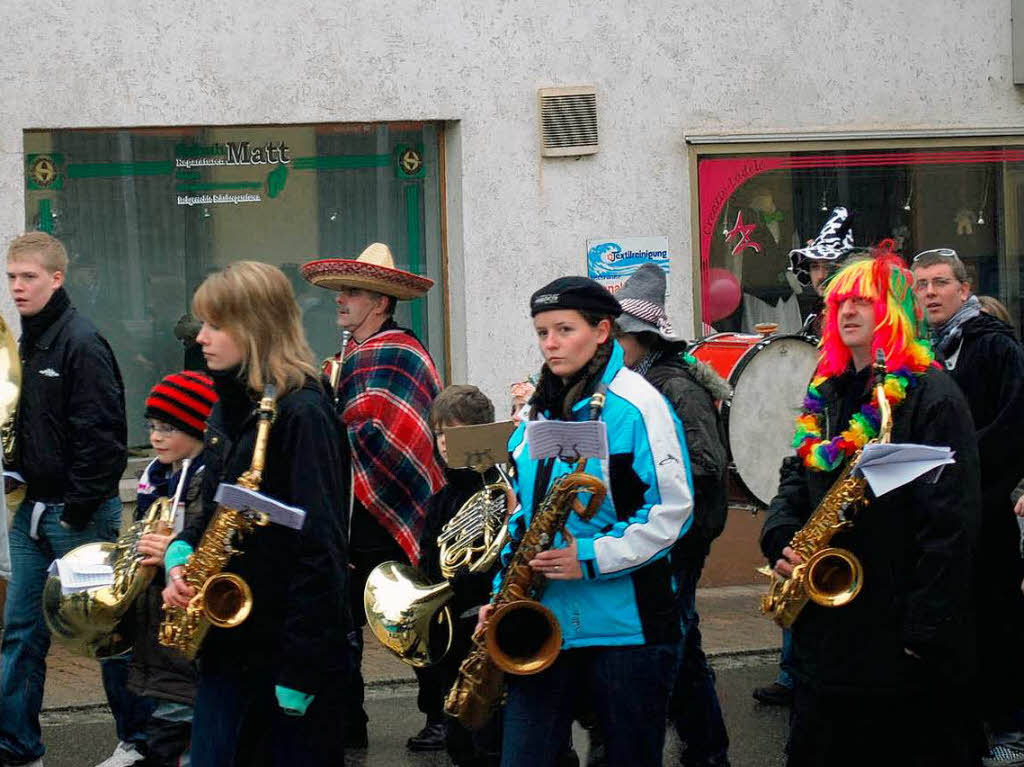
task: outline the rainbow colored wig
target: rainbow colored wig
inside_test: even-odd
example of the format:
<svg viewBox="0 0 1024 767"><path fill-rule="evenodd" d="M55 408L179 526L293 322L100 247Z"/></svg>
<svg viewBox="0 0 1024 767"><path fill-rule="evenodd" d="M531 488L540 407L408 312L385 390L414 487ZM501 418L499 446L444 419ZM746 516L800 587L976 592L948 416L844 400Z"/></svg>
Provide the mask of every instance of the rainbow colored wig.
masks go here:
<svg viewBox="0 0 1024 767"><path fill-rule="evenodd" d="M911 290L913 277L893 248L894 241L888 238L872 249L870 258L854 261L841 268L828 282L825 294L825 317L819 361L814 377L815 383L844 372L851 361L850 351L841 340L838 328L838 310L844 300L853 297L874 300L876 324L871 350L872 360L880 348L884 353L888 372L902 370L921 372L932 363L933 357L926 334L922 339L923 319L921 311L915 304Z"/></svg>

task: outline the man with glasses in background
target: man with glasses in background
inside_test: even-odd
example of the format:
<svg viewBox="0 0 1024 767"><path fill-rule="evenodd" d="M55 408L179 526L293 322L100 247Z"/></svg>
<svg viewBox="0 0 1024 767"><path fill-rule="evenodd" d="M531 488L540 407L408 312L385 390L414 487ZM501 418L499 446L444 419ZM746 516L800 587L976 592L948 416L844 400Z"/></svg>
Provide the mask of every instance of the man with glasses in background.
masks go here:
<svg viewBox="0 0 1024 767"><path fill-rule="evenodd" d="M984 765L1024 765L1024 667L1017 656L1024 643L1024 595L1020 592L1024 566L1020 554L1018 529L1010 494L1024 474L1024 451L1017 440L1024 431L1024 350L1014 337L1012 327L983 311L977 297L973 294L965 265L953 249L941 248L921 252L913 259L914 294L928 324L935 356L958 383L969 404L975 426L980 457L982 490L982 519L975 560L974 587L978 650L978 692L982 715L989 731L989 752L983 761Z"/></svg>

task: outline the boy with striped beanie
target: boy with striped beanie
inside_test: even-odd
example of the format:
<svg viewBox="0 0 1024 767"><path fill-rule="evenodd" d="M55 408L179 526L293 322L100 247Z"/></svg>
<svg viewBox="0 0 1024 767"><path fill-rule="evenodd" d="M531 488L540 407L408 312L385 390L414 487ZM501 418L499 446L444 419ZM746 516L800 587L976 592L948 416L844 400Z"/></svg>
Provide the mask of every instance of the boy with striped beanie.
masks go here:
<svg viewBox="0 0 1024 767"><path fill-rule="evenodd" d="M144 413L146 418L174 428L200 441L203 439L206 427L206 420L217 398L211 379L204 373L186 370L179 373L168 375L153 388L146 400Z"/></svg>
<svg viewBox="0 0 1024 767"><path fill-rule="evenodd" d="M196 679L194 666L182 656L158 644L157 633L163 614L164 552L176 533L165 530L143 534L138 545L142 565L158 569L148 589L138 597L126 620L134 636L134 652L129 657L126 684L127 690L119 690L104 677L111 709L124 708L123 719L133 721L133 727L119 727L119 743L112 756L96 767L118 767L139 762L152 767L172 767L181 763L189 748ZM181 484L177 520L182 522L202 513L201 487L205 465L204 438L207 419L217 398L211 378L194 370L167 375L151 390L145 402L145 416L155 457L139 478L135 519L142 520L160 497L173 498Z"/></svg>

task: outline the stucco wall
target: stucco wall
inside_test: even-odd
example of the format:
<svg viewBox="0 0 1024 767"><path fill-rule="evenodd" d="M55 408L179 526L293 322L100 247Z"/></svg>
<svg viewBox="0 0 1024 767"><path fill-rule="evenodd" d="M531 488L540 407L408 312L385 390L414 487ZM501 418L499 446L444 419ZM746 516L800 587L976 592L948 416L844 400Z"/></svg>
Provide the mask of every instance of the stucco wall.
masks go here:
<svg viewBox="0 0 1024 767"><path fill-rule="evenodd" d="M8 239L23 229L22 129L29 128L444 119L458 122L448 141L453 370L455 380L478 383L505 408L504 384L538 367L525 305L530 292L558 274L584 271L585 239L597 235L667 234L673 255L670 312L681 327L692 323L688 162L683 138L686 133L1013 126L1022 123L1021 94L1011 83L1010 5L1004 0L833 0L740 2L555 2L480 0L358 2L187 2L68 0L5 4L0 32L0 105L0 239ZM540 160L537 146L536 89L541 86L591 84L598 86L601 152L583 159Z"/></svg>

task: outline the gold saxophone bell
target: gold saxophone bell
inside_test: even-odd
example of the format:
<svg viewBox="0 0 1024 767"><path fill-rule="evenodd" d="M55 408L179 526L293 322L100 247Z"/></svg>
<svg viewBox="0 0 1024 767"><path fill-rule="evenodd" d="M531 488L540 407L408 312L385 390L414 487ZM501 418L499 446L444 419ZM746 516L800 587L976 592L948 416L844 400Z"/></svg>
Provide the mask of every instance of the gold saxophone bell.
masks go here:
<svg viewBox="0 0 1024 767"><path fill-rule="evenodd" d="M253 601L251 587L240 577L234 573L222 572L208 578L199 594L205 616L212 625L221 628L233 628L244 622L251 612Z"/></svg>
<svg viewBox="0 0 1024 767"><path fill-rule="evenodd" d="M858 558L850 551L836 547L828 547L814 553L806 563L806 588L808 597L816 604L827 607L840 607L852 601L859 593L863 584L863 568Z"/></svg>
<svg viewBox="0 0 1024 767"><path fill-rule="evenodd" d="M525 599L502 604L495 608L488 621L484 634L484 644L491 659L498 668L507 673L522 675L536 674L550 667L558 657L562 642L562 633L555 615L546 607L536 600Z"/></svg>

